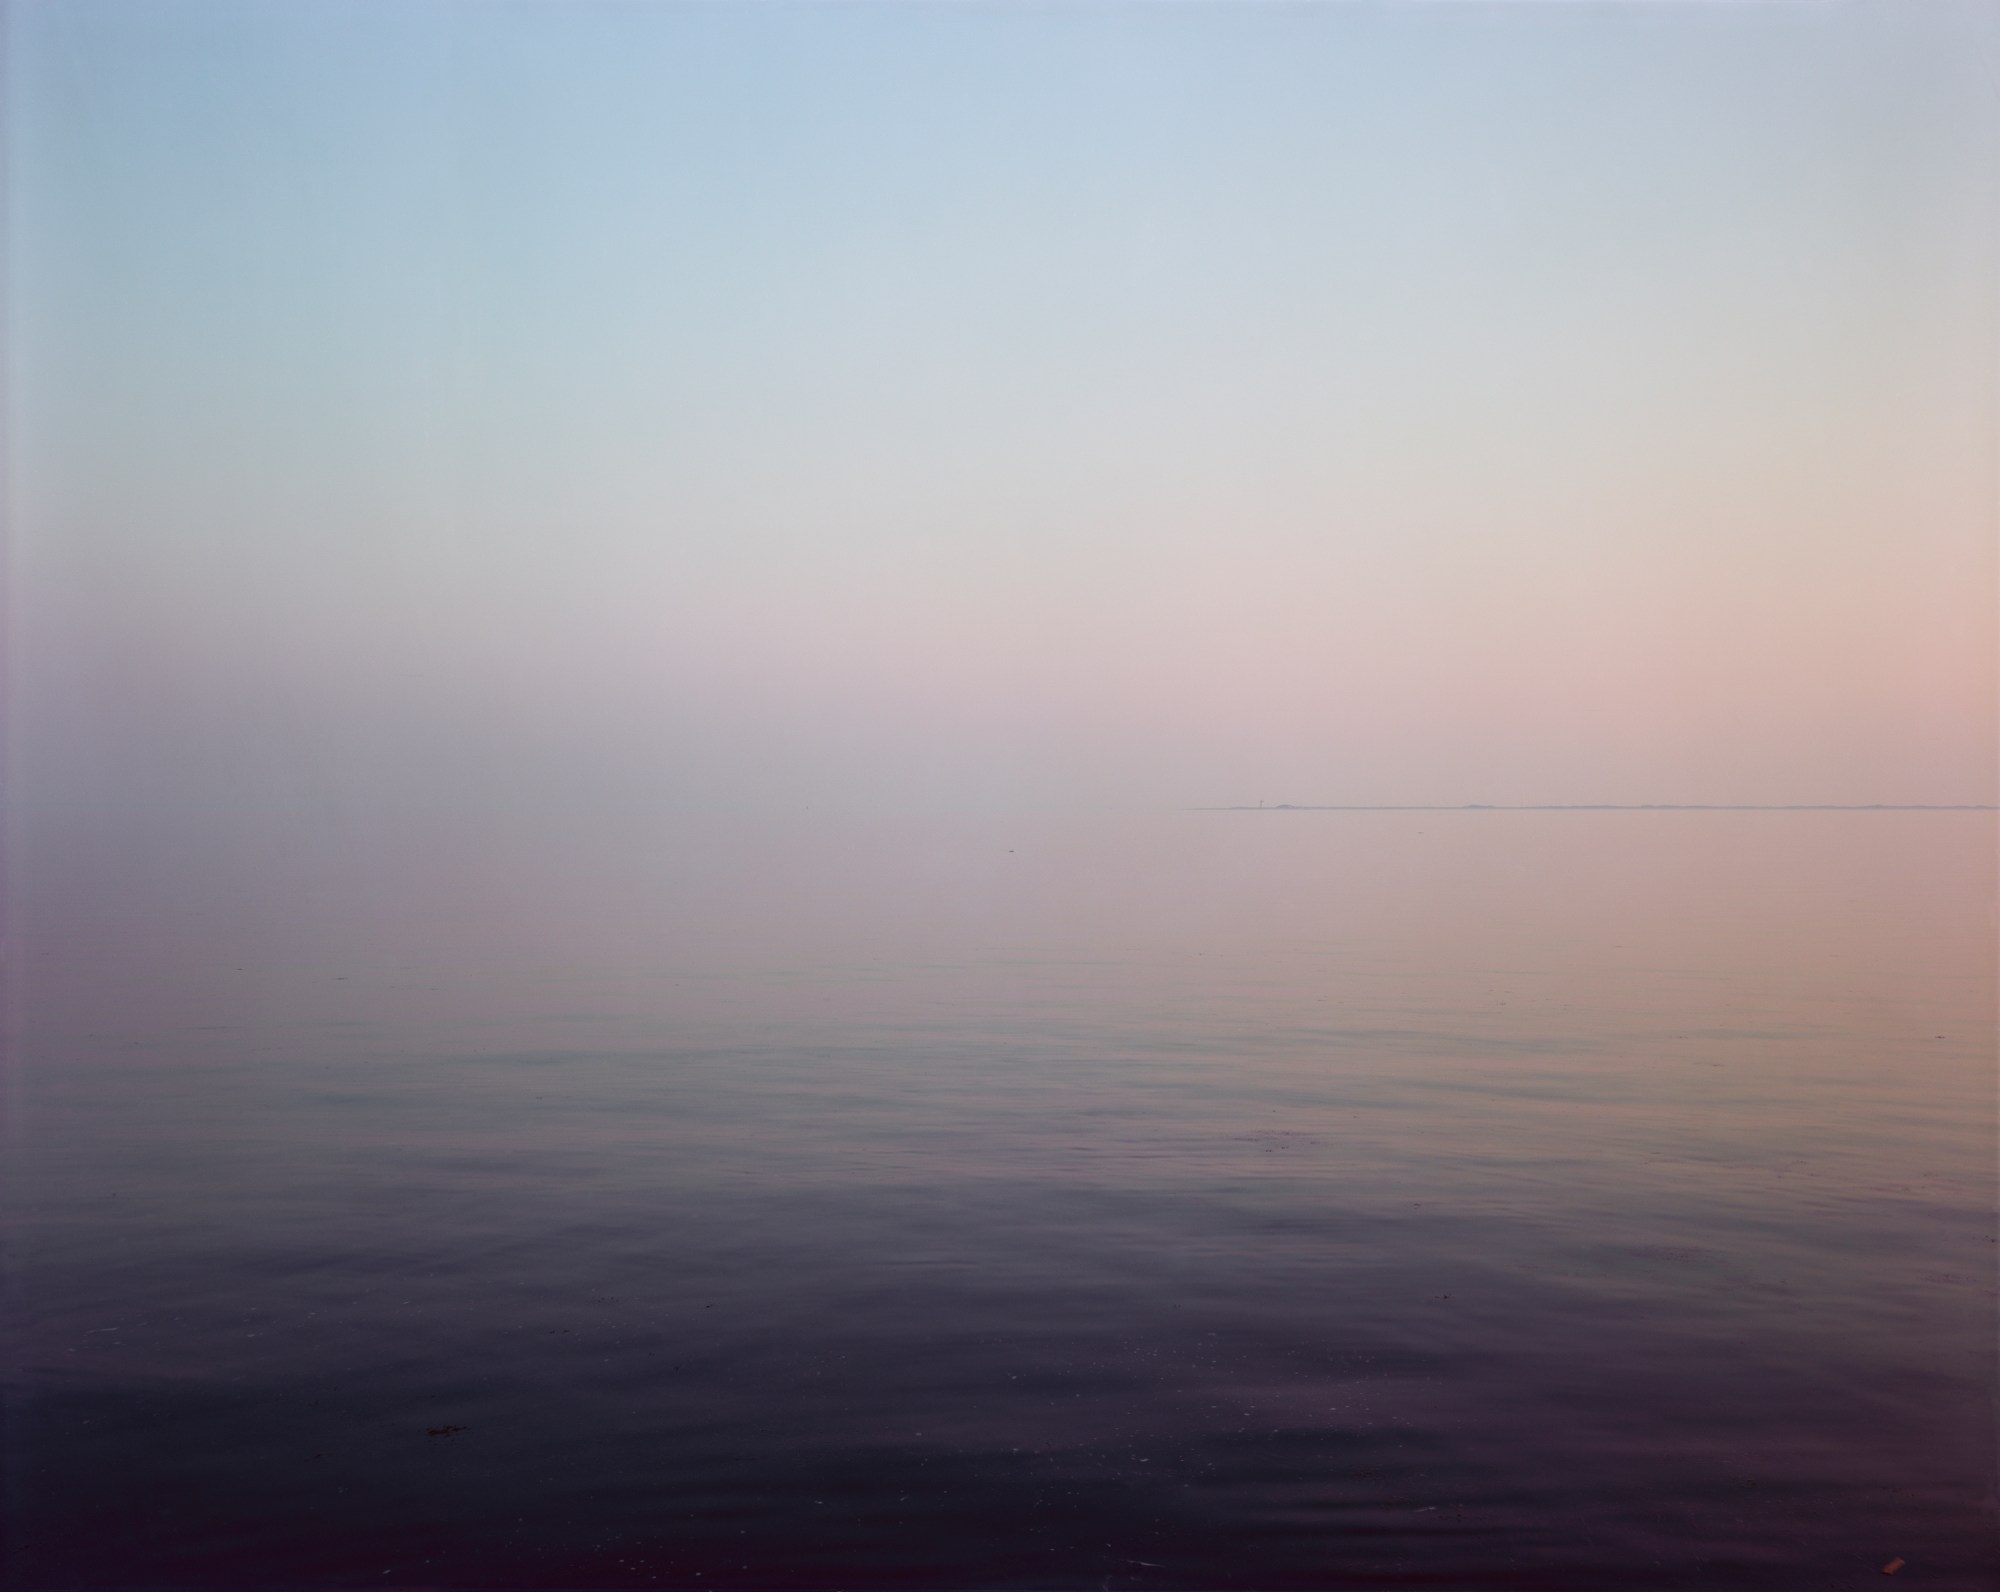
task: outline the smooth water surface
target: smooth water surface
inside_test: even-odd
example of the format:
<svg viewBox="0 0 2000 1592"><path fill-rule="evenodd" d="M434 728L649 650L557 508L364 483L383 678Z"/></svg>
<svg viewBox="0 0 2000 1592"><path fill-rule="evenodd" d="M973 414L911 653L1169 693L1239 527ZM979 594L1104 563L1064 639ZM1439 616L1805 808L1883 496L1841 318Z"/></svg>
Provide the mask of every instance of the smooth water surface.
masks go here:
<svg viewBox="0 0 2000 1592"><path fill-rule="evenodd" d="M25 1588L1805 1588L1878 1585L1990 1588L1995 1561L1994 816L1980 813L1390 813L420 822L270 852L203 833L38 859L18 912L11 1241L20 1348L11 1372L9 1585Z"/></svg>

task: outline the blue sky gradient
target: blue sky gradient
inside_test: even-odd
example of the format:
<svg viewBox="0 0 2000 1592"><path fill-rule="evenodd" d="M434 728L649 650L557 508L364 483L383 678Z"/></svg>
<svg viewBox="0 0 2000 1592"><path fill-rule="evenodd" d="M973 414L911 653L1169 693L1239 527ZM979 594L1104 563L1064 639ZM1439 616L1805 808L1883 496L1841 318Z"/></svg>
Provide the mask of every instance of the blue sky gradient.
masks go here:
<svg viewBox="0 0 2000 1592"><path fill-rule="evenodd" d="M17 769L46 805L749 804L1180 804L1219 801L1993 801L1996 223L1993 11L1973 5L744 5L16 0L7 13L9 444Z"/></svg>

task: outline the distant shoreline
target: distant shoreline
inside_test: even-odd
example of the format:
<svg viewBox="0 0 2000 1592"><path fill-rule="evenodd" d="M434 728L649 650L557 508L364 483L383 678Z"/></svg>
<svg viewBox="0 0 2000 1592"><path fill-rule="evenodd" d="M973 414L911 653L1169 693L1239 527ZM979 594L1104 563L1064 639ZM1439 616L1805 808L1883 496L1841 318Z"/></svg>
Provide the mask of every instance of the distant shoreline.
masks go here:
<svg viewBox="0 0 2000 1592"><path fill-rule="evenodd" d="M1242 804L1192 809L1197 811L1264 812L1308 811L1313 812L1470 812L1474 811L1529 812L1658 811L1732 812L1743 811L1798 812L1810 811L2000 812L2000 805L1988 804L1486 804L1282 804Z"/></svg>

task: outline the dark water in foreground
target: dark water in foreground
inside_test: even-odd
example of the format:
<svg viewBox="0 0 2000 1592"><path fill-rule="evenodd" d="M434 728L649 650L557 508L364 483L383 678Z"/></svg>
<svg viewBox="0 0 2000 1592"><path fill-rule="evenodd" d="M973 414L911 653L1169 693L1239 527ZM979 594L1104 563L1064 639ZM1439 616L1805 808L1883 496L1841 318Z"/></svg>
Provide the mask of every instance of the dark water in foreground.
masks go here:
<svg viewBox="0 0 2000 1592"><path fill-rule="evenodd" d="M1994 820L1990 813L1204 813L1131 818L678 822L642 834L439 826L415 838L331 836L317 859L188 844L47 860L23 894L11 1226L20 1345L11 1385L9 1587L1788 1589L1884 1585L1968 1589L1995 1585Z"/></svg>

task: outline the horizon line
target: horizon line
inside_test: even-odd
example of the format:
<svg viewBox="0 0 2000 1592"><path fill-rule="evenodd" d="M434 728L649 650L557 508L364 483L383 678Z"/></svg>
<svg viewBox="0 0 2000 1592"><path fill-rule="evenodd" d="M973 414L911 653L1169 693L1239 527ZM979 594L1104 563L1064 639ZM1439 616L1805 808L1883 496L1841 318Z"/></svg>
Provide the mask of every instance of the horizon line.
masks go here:
<svg viewBox="0 0 2000 1592"><path fill-rule="evenodd" d="M1425 811L1429 812L1488 811L1969 811L2000 812L2000 804L1906 804L1888 803L1852 804L1815 803L1763 804L1640 803L1508 804L1476 803L1446 804L1327 804L1262 803L1196 807L1195 811Z"/></svg>

